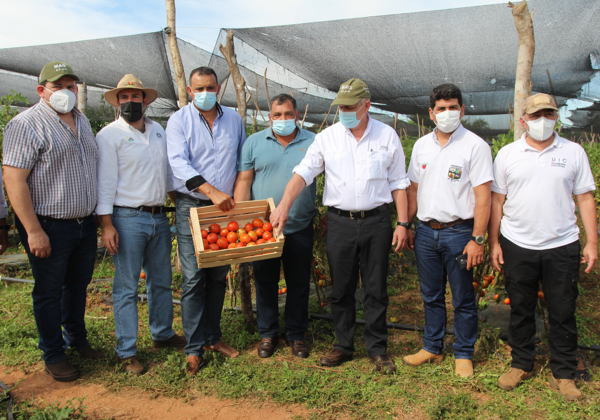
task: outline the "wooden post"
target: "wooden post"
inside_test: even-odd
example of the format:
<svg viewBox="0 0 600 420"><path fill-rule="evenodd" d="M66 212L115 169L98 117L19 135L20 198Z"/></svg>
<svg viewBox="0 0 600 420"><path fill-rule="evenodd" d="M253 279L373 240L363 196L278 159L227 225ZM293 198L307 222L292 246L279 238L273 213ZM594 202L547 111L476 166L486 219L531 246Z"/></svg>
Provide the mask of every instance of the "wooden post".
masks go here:
<svg viewBox="0 0 600 420"><path fill-rule="evenodd" d="M186 82L181 58L176 37L176 19L175 0L165 0L166 4L167 20L167 26L164 30L168 37L169 46L175 73L178 92L179 104L180 108L188 104L188 95L186 89Z"/></svg>
<svg viewBox="0 0 600 420"><path fill-rule="evenodd" d="M78 92L78 109L84 114L86 114L87 106L87 86L84 81L79 87Z"/></svg>
<svg viewBox="0 0 600 420"><path fill-rule="evenodd" d="M268 105L269 113L271 112L271 108L269 92L268 88L267 77L267 69L265 69L264 76L265 89L266 93L267 101Z"/></svg>
<svg viewBox="0 0 600 420"><path fill-rule="evenodd" d="M234 49L233 37L234 33L231 29L227 33L225 48L221 43L219 47L220 52L222 53L228 64L235 90L238 107L238 112L242 119L245 126L246 120L246 88L245 90L246 83L239 70L239 69Z"/></svg>
<svg viewBox="0 0 600 420"><path fill-rule="evenodd" d="M524 105L527 97L530 96L532 90L531 81L531 75L535 49L535 44L532 19L526 0L524 0L516 6L509 1L509 6L512 10L514 24L518 34L518 52L517 65L514 94L514 141L520 139L525 130L520 122Z"/></svg>

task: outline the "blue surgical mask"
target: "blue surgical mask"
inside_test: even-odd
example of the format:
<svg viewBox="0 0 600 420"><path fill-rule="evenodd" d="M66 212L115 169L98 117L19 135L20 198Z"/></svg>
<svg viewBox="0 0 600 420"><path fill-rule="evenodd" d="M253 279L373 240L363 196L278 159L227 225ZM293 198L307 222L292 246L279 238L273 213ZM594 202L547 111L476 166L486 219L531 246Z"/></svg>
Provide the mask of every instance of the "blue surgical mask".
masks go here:
<svg viewBox="0 0 600 420"><path fill-rule="evenodd" d="M287 136L293 133L296 127L296 123L295 119L285 119L283 120L273 120L272 124L272 128L275 133L282 136Z"/></svg>
<svg viewBox="0 0 600 420"><path fill-rule="evenodd" d="M354 112L344 112L340 111L339 114L340 121L346 128L350 129L354 128L358 126L361 120L357 119L356 115L358 111L360 111L362 108L362 106L359 110Z"/></svg>
<svg viewBox="0 0 600 420"><path fill-rule="evenodd" d="M204 111L208 111L212 109L215 105L217 100L216 96L216 92L200 92L198 93L194 93L194 102L196 106L200 109Z"/></svg>

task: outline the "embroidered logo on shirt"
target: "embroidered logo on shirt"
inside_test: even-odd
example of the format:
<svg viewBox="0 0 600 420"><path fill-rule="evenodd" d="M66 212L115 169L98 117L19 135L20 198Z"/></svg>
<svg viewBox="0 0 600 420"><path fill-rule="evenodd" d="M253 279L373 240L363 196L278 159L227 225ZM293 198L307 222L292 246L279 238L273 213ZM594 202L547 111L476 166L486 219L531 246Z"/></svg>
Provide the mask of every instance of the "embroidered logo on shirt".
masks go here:
<svg viewBox="0 0 600 420"><path fill-rule="evenodd" d="M156 133L157 137L162 138L162 135L160 133Z"/></svg>
<svg viewBox="0 0 600 420"><path fill-rule="evenodd" d="M424 162L421 166L422 166L422 169L426 169L427 165L428 167L428 162Z"/></svg>
<svg viewBox="0 0 600 420"><path fill-rule="evenodd" d="M566 167L567 159L559 158L553 158L552 157L550 166L553 167L559 167L564 168Z"/></svg>
<svg viewBox="0 0 600 420"><path fill-rule="evenodd" d="M449 168L448 172L448 176L449 180L453 181L457 181L461 179L462 175L462 166L452 165Z"/></svg>
<svg viewBox="0 0 600 420"><path fill-rule="evenodd" d="M129 137L124 140L127 140L128 142L132 142L135 140L133 138Z"/></svg>
<svg viewBox="0 0 600 420"><path fill-rule="evenodd" d="M306 151L306 149L301 149L301 151Z"/></svg>

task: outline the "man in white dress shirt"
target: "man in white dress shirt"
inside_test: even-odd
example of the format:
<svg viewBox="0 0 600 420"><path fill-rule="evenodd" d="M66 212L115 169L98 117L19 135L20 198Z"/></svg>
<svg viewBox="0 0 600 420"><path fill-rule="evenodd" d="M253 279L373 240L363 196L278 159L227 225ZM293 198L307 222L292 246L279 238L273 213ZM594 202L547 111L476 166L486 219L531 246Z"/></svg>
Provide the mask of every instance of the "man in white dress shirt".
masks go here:
<svg viewBox="0 0 600 420"><path fill-rule="evenodd" d="M494 161L494 181L492 185L492 207L489 227L490 259L495 270L504 269L506 289L511 307L508 340L512 356L511 369L498 379L498 387L509 391L534 375L535 345L535 309L539 298L544 299L548 307L550 328L548 340L551 357L549 364L552 373L551 385L568 400L576 400L582 397L574 382L577 365L577 326L575 313L579 276L579 263L587 263L587 274L591 271L597 258L598 234L594 196L595 182L585 150L579 145L559 136L554 130L558 115L558 109L554 100L550 95L539 93L527 98L520 122L527 131L520 139L502 148ZM576 197L587 240L582 257L573 195ZM544 295L538 295L540 282Z"/></svg>
<svg viewBox="0 0 600 420"><path fill-rule="evenodd" d="M113 288L113 306L115 321L117 358L125 371L135 374L142 374L144 369L138 360L136 347L138 327L137 303L138 299L138 284L142 266L146 275L150 329L155 348L186 346L185 337L176 335L172 327L173 319L172 292L170 288L172 278L170 258L171 242L169 222L163 208L168 193L175 202L171 168L168 163L165 132L161 126L143 115L148 105L156 99L157 93L154 89L144 88L142 82L132 74L123 77L116 88L106 93L105 98L107 102L120 109L121 115L119 119L102 129L97 135L98 147L98 202L96 210L102 221L102 243L113 256L115 267L115 276Z"/></svg>
<svg viewBox="0 0 600 420"><path fill-rule="evenodd" d="M366 323L363 336L369 360L385 373L392 373L396 368L387 355L387 339L386 312L389 302L386 285L390 246L396 244L396 253L405 245L408 225L406 189L409 183L405 169L404 153L398 137L393 129L369 116L370 93L366 84L358 79L350 79L341 86L334 104L339 106L340 121L317 135L304 158L296 168L279 205L271 215L272 224L281 228L286 224L291 206L302 190L313 182L315 177L325 170L325 186L323 204L328 206L326 242L333 287L331 298L332 313L338 342L332 352L321 358L320 363L326 366L335 366L352 359L356 316L355 307L355 293L360 272L365 292L364 309ZM399 218L397 228L392 228L389 206L393 199Z"/></svg>

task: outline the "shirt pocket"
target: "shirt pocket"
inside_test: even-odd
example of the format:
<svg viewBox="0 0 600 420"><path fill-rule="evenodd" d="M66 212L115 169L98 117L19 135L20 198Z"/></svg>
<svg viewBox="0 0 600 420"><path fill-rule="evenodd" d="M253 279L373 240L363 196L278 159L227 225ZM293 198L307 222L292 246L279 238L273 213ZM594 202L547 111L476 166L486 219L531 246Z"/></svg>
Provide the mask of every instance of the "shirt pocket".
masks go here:
<svg viewBox="0 0 600 420"><path fill-rule="evenodd" d="M463 183L468 181L468 169L467 171L468 162L463 159L453 159L455 160L450 160L446 170L445 178L452 183Z"/></svg>
<svg viewBox="0 0 600 420"><path fill-rule="evenodd" d="M388 168L390 164L392 159L392 154L389 152L380 150L378 151L370 151L368 155L367 167L368 169L368 175L369 179L387 179Z"/></svg>

